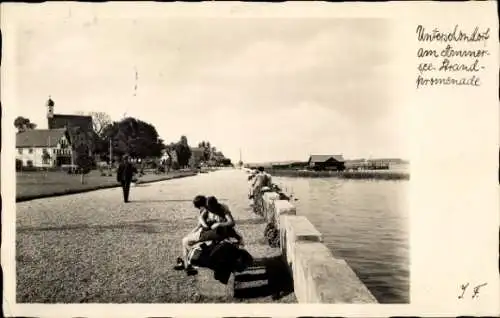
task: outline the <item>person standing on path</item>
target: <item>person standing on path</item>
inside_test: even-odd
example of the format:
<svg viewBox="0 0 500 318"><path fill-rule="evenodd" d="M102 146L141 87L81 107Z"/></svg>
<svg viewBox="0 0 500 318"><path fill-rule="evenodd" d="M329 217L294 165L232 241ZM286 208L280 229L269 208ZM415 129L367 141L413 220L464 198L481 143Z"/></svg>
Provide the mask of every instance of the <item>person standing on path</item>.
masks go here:
<svg viewBox="0 0 500 318"><path fill-rule="evenodd" d="M265 167L258 167L258 172L253 179L254 179L252 186L252 194L254 198L259 195L260 195L261 189L264 187L272 187L272 179L271 175L266 172L264 168Z"/></svg>
<svg viewBox="0 0 500 318"><path fill-rule="evenodd" d="M137 173L137 170L132 164L129 160L129 155L124 155L120 164L117 171L117 180L121 185L123 192L123 197L125 203L129 202L129 197L130 185L132 181L134 174Z"/></svg>

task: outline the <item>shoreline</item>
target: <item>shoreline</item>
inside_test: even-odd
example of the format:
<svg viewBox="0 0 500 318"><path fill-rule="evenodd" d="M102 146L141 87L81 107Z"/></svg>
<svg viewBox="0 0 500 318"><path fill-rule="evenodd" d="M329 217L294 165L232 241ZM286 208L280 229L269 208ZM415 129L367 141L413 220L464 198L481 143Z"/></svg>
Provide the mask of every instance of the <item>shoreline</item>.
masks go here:
<svg viewBox="0 0 500 318"><path fill-rule="evenodd" d="M410 173L397 171L385 170L351 171L306 171L302 170L280 169L271 169L269 168L265 170L273 176L282 177L291 177L314 178L324 178L333 177L345 179L381 180L410 180Z"/></svg>
<svg viewBox="0 0 500 318"><path fill-rule="evenodd" d="M29 194L25 195L21 194L20 195L16 194L16 203L29 201L39 199L69 195L83 193L105 189L117 188L121 185L117 183L105 183L103 184L89 184L80 188L72 188L51 192L33 194ZM162 177L143 181L139 180L138 185L147 184L157 182L194 176L199 173L193 172L184 172L186 173L173 174ZM42 182L39 186L43 186Z"/></svg>

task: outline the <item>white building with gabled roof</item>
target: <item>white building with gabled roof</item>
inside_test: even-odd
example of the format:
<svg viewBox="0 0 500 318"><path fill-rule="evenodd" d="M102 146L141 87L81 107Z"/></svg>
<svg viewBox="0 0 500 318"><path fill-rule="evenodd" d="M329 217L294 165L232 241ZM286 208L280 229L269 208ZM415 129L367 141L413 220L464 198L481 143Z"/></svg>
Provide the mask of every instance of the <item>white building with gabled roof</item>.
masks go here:
<svg viewBox="0 0 500 318"><path fill-rule="evenodd" d="M35 129L18 132L16 135L16 160L21 162L22 166L33 167L42 167L46 168L51 167L57 167L63 165L68 165L72 163L72 152L70 144L70 139L66 129Z"/></svg>

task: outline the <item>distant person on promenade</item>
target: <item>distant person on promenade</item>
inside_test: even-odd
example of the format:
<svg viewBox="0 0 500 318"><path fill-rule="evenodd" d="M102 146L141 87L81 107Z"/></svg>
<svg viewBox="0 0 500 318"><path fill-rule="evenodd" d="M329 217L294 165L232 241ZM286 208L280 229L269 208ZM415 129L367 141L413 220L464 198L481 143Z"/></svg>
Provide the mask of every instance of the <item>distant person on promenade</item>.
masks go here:
<svg viewBox="0 0 500 318"><path fill-rule="evenodd" d="M271 175L266 172L264 168L265 167L258 167L258 172L254 178L254 180L252 186L252 195L254 198L258 195L259 195L263 187L271 187L272 185L272 179Z"/></svg>
<svg viewBox="0 0 500 318"><path fill-rule="evenodd" d="M134 176L137 172L137 170L132 164L129 159L129 155L124 155L120 164L117 171L117 180L121 185L123 192L123 197L125 203L129 202L129 196L130 186L132 182Z"/></svg>
<svg viewBox="0 0 500 318"><path fill-rule="evenodd" d="M212 241L218 242L228 238L233 237L237 239L239 244L243 245L243 238L238 234L234 228L235 223L230 211L227 206L219 203L215 197L209 197L208 200L205 196L199 195L194 198L193 204L199 211L198 225L182 239L183 260L180 256L174 269L179 270L185 269L188 275L194 275L198 273L190 263L189 257L189 251L195 244L203 242Z"/></svg>
<svg viewBox="0 0 500 318"><path fill-rule="evenodd" d="M248 177L249 185L249 193L248 198L251 199L253 198L253 187L255 180L255 178L259 172L257 169L252 169L250 176Z"/></svg>
<svg viewBox="0 0 500 318"><path fill-rule="evenodd" d="M255 177L259 172L257 169L252 169L251 172L250 176L248 178L249 181L254 179Z"/></svg>

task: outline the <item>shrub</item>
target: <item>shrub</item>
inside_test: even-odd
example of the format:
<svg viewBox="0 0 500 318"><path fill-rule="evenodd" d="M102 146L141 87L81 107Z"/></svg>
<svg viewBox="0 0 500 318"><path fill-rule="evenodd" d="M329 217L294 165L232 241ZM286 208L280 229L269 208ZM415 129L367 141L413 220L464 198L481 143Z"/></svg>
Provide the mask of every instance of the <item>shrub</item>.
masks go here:
<svg viewBox="0 0 500 318"><path fill-rule="evenodd" d="M158 164L154 161L153 161L149 163L148 167L152 169L156 169L158 168Z"/></svg>
<svg viewBox="0 0 500 318"><path fill-rule="evenodd" d="M16 171L18 171L22 170L23 163L22 160L18 159L16 159Z"/></svg>
<svg viewBox="0 0 500 318"><path fill-rule="evenodd" d="M274 223L268 223L265 229L264 235L268 243L271 247L279 247L280 243L279 230L275 225Z"/></svg>
<svg viewBox="0 0 500 318"><path fill-rule="evenodd" d="M180 168L180 166L178 162L174 162L172 165L172 169L175 170L179 170Z"/></svg>

